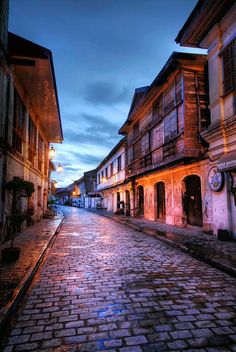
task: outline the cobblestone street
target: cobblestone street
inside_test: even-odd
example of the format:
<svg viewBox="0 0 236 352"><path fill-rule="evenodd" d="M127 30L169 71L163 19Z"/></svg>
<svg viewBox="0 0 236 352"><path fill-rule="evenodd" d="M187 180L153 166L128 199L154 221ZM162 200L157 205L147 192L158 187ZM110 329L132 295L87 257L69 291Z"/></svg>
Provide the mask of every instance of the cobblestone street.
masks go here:
<svg viewBox="0 0 236 352"><path fill-rule="evenodd" d="M110 219L76 208L65 208L65 222L37 275L21 308L17 315L5 347L4 352L19 351L101 351L106 350L124 352L159 351L236 351L236 279L229 276L161 242L157 239L140 233Z"/></svg>

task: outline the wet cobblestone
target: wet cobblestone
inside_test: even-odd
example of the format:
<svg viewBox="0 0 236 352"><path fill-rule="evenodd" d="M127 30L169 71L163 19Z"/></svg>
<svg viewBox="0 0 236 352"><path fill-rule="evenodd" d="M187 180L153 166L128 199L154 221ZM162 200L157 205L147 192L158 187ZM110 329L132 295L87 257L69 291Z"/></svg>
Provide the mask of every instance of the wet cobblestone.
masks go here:
<svg viewBox="0 0 236 352"><path fill-rule="evenodd" d="M236 279L229 276L151 237L147 236L109 219L75 208L68 208L65 222L38 275L17 317L5 347L4 351L71 351L101 351L106 350L119 352L160 351L236 351Z"/></svg>

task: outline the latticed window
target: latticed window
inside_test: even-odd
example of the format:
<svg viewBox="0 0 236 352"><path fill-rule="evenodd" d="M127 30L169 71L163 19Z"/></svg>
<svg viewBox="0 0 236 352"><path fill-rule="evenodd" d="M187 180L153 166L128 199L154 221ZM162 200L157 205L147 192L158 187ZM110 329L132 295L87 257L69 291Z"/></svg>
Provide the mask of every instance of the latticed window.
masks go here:
<svg viewBox="0 0 236 352"><path fill-rule="evenodd" d="M37 136L37 132L36 127L33 122L30 116L29 118L29 151L28 160L32 163L34 163L34 158L36 154L36 150Z"/></svg>
<svg viewBox="0 0 236 352"><path fill-rule="evenodd" d="M236 39L234 39L223 51L221 55L222 55L223 69L223 93L225 94L232 90L236 88Z"/></svg>
<svg viewBox="0 0 236 352"><path fill-rule="evenodd" d="M14 96L13 117L13 128L12 145L13 149L19 153L22 154L23 150L23 143L25 131L25 125L26 109L15 88L14 91Z"/></svg>
<svg viewBox="0 0 236 352"><path fill-rule="evenodd" d="M172 139L173 138L177 135L178 126L177 125L177 114L176 110L175 110L170 113L170 114L165 117L164 122L164 139L165 143Z"/></svg>
<svg viewBox="0 0 236 352"><path fill-rule="evenodd" d="M181 102L182 100L182 79L181 74L178 74L175 78L175 103L177 104Z"/></svg>
<svg viewBox="0 0 236 352"><path fill-rule="evenodd" d="M136 122L133 127L133 139L137 139L135 138L139 137L139 122Z"/></svg>
<svg viewBox="0 0 236 352"><path fill-rule="evenodd" d="M153 120L157 121L157 122L161 120L163 117L164 112L163 109L163 94L161 94L157 99L153 105Z"/></svg>
<svg viewBox="0 0 236 352"><path fill-rule="evenodd" d="M129 147L128 150L127 156L128 158L128 163L132 162L133 160L133 147Z"/></svg>
<svg viewBox="0 0 236 352"><path fill-rule="evenodd" d="M138 140L133 146L133 152L134 160L140 157L140 141Z"/></svg>
<svg viewBox="0 0 236 352"><path fill-rule="evenodd" d="M43 159L44 143L42 138L39 134L38 139L38 169L41 171L43 171Z"/></svg>
<svg viewBox="0 0 236 352"><path fill-rule="evenodd" d="M141 155L146 155L150 150L150 143L149 132L145 134L141 139Z"/></svg>
<svg viewBox="0 0 236 352"><path fill-rule="evenodd" d="M164 95L164 113L166 114L170 112L174 108L175 104L175 88L173 83L165 92Z"/></svg>
<svg viewBox="0 0 236 352"><path fill-rule="evenodd" d="M164 140L164 125L163 120L162 122L152 129L151 134L151 146L152 150L154 150L158 148L163 144Z"/></svg>

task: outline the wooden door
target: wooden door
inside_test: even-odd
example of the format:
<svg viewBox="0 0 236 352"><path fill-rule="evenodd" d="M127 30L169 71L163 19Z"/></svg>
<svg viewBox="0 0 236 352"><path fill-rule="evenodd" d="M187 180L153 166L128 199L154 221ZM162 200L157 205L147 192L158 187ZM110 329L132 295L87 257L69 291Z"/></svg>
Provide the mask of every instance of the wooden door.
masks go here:
<svg viewBox="0 0 236 352"><path fill-rule="evenodd" d="M139 186L138 189L138 215L143 216L144 214L144 191L143 186Z"/></svg>
<svg viewBox="0 0 236 352"><path fill-rule="evenodd" d="M187 223L191 225L200 226L202 226L202 207L201 186L200 179L198 176L194 175L186 178L185 180L186 192L185 191L183 202L184 206L184 210L186 214L187 218Z"/></svg>
<svg viewBox="0 0 236 352"><path fill-rule="evenodd" d="M165 201L165 184L162 182L161 182L157 184L157 219L161 219L161 220L165 219L166 212Z"/></svg>

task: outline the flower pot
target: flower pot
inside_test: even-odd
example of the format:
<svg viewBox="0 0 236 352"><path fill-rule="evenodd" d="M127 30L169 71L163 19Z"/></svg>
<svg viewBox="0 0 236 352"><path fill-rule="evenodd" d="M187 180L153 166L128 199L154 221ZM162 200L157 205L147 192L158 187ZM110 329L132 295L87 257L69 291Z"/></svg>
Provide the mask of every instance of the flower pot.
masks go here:
<svg viewBox="0 0 236 352"><path fill-rule="evenodd" d="M18 260L20 255L20 248L14 247L12 248L4 248L2 251L2 262L5 263L14 262Z"/></svg>

